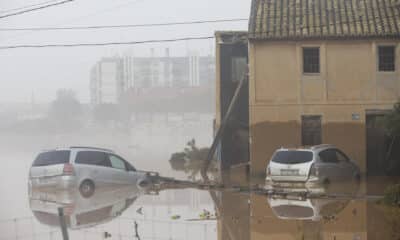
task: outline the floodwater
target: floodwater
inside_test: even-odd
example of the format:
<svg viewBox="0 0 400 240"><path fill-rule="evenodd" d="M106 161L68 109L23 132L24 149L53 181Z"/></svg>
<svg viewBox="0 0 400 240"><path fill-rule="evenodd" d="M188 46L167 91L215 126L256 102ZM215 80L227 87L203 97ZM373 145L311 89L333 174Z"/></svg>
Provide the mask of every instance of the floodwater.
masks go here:
<svg viewBox="0 0 400 240"><path fill-rule="evenodd" d="M284 240L320 239L339 240L400 239L400 207L384 204L381 199L385 186L397 181L377 178L355 184L350 183L334 188L327 197L307 197L294 195L269 195L265 190L262 181L258 180L258 188L249 188L248 182L242 182L242 189L230 187L212 190L188 189L162 189L158 192L148 192L129 186L116 186L96 190L93 196L84 199L75 188L68 191L29 190L27 185L29 168L37 152L45 148L70 145L93 145L112 148L125 157L136 167L140 169L158 171L161 175L181 179L187 179L185 173L172 171L167 160L173 152L182 151L187 141L194 137L200 146L207 146L211 141L210 125L193 124L182 129L177 127L150 129L145 127L134 131L130 134L113 133L112 138L107 138L109 132L73 135L51 136L4 136L0 139L3 162L0 177L0 239L63 239L59 224L58 207L63 209L70 239L163 239L167 240L200 239L254 240L263 239ZM139 141L145 136L146 142Z"/></svg>

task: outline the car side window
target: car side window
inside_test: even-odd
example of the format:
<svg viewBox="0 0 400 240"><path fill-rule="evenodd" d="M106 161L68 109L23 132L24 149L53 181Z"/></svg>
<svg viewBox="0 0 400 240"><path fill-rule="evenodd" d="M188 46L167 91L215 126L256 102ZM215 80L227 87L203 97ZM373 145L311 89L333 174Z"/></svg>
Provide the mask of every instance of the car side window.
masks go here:
<svg viewBox="0 0 400 240"><path fill-rule="evenodd" d="M338 150L336 150L336 152L337 158L339 162L349 162L349 158L342 152Z"/></svg>
<svg viewBox="0 0 400 240"><path fill-rule="evenodd" d="M130 163L126 162L125 161L126 165L126 166L128 170L129 171L136 171L136 170Z"/></svg>
<svg viewBox="0 0 400 240"><path fill-rule="evenodd" d="M115 155L111 155L111 154L108 156L111 163L111 167L114 168L123 170L127 170L125 163L125 161L119 157Z"/></svg>
<svg viewBox="0 0 400 240"><path fill-rule="evenodd" d="M75 163L80 164L94 165L107 167L111 167L111 166L110 162L105 153L96 151L79 151L77 154L76 158Z"/></svg>
<svg viewBox="0 0 400 240"><path fill-rule="evenodd" d="M328 149L319 153L319 156L322 161L326 163L337 163L339 162L336 154L336 151L332 149Z"/></svg>

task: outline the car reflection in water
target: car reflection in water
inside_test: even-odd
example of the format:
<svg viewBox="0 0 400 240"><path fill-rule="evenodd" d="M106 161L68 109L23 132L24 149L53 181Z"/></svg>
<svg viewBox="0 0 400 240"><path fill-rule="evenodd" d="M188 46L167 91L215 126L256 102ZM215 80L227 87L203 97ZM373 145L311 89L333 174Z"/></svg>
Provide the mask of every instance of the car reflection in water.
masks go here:
<svg viewBox="0 0 400 240"><path fill-rule="evenodd" d="M315 221L328 220L332 219L346 207L349 201L347 200L325 199L293 199L279 198L269 197L268 200L270 206L273 212L278 218L288 220L310 220Z"/></svg>
<svg viewBox="0 0 400 240"><path fill-rule="evenodd" d="M72 188L63 190L59 190L48 188L44 189L38 188L29 188L30 207L34 216L40 223L51 226L59 226L58 208L63 208L66 221L67 227L71 229L79 229L92 227L96 225L108 222L119 216L134 203L137 198L145 193L145 189L133 185L113 185L115 186L97 188L93 195L89 198L82 196L78 188Z"/></svg>

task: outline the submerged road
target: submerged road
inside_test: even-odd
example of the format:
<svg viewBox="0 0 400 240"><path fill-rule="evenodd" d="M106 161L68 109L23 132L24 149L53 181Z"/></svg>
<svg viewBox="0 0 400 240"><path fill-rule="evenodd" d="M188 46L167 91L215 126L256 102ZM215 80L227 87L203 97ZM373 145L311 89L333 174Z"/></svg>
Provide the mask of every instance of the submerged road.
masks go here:
<svg viewBox="0 0 400 240"><path fill-rule="evenodd" d="M250 186L226 186L226 185L214 182L196 182L184 180L179 180L172 178L157 176L151 176L151 183L148 187L149 192L156 193L163 190L176 189L182 189L189 188L210 191L218 191L239 193L246 194L256 194L260 195L281 198L306 199L325 199L348 200L366 200L373 201L382 199L383 195L354 194L344 193L314 193L306 191L292 191L289 189L285 189L273 188L267 185L262 186L258 185Z"/></svg>

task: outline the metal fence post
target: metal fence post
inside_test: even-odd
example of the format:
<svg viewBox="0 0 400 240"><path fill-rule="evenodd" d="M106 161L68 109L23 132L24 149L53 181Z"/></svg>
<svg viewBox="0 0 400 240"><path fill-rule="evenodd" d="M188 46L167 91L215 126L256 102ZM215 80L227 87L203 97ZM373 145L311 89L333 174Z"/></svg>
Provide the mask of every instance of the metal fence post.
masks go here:
<svg viewBox="0 0 400 240"><path fill-rule="evenodd" d="M69 240L68 234L67 227L65 219L64 212L63 208L58 208L58 212L60 225L62 233L63 239L64 240Z"/></svg>

